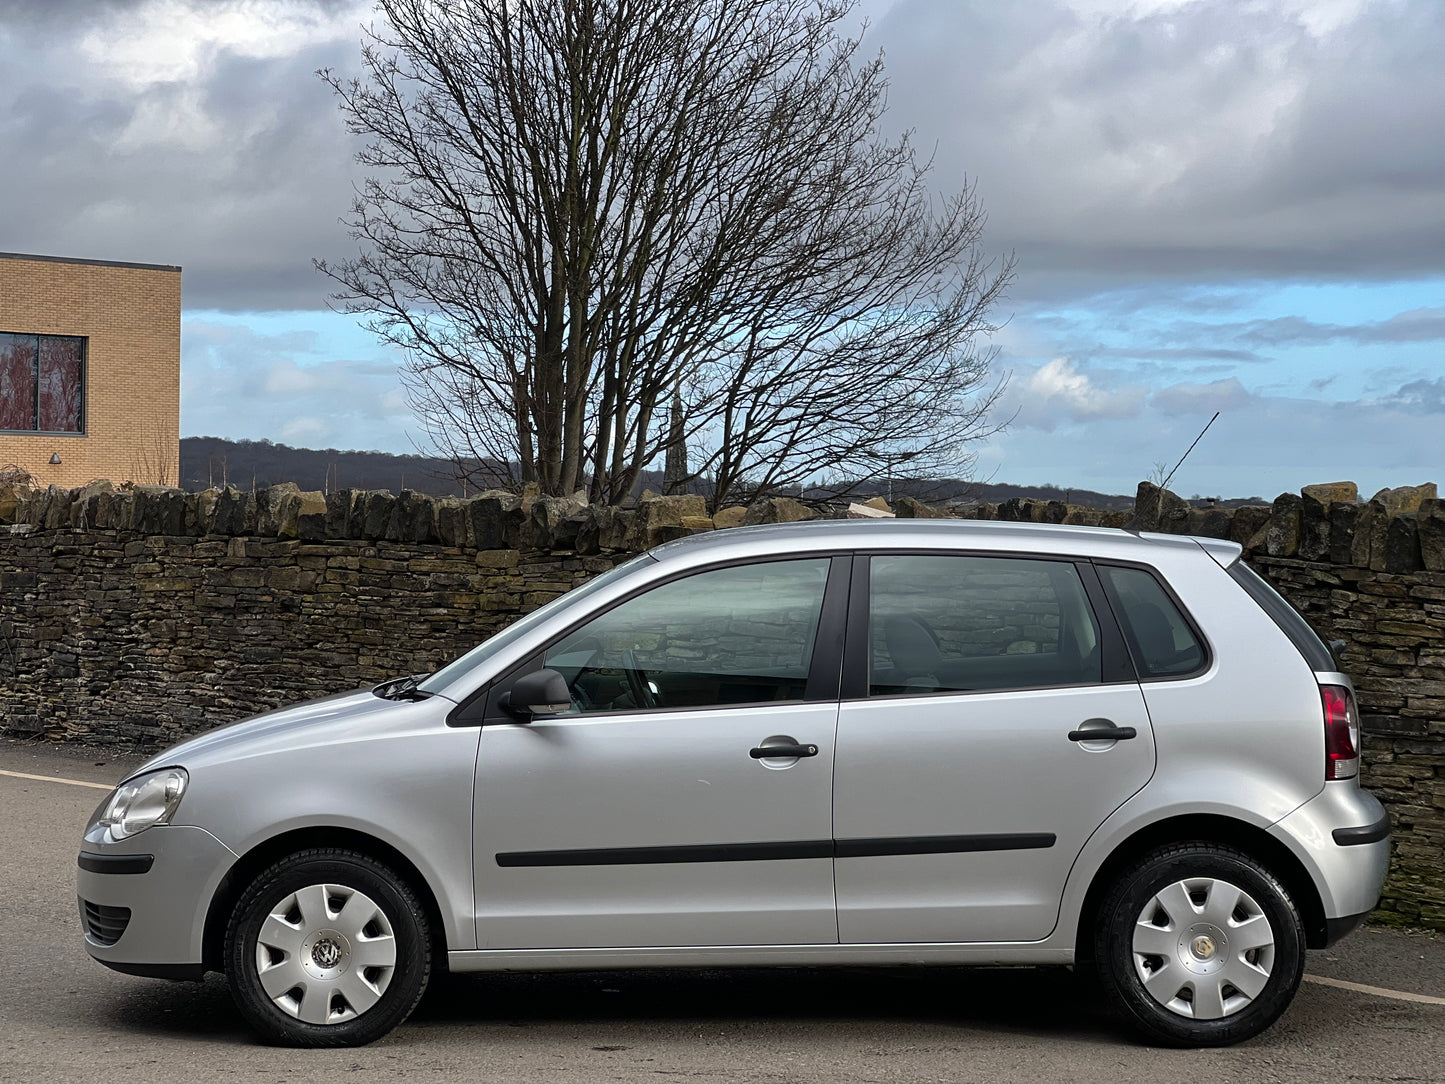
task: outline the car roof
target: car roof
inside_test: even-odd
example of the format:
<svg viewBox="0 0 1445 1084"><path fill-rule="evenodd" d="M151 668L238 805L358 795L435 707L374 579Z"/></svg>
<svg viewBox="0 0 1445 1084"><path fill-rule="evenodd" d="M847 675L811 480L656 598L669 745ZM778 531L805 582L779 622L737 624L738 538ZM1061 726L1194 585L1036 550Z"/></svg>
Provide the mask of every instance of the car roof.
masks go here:
<svg viewBox="0 0 1445 1084"><path fill-rule="evenodd" d="M731 528L706 532L669 542L649 552L660 562L691 565L770 554L808 553L823 550L862 551L895 550L968 550L1014 554L1062 555L1148 562L1162 550L1207 553L1223 565L1239 556L1238 543L1184 536L1128 531L1124 529L1041 523L950 519L861 519L812 521Z"/></svg>

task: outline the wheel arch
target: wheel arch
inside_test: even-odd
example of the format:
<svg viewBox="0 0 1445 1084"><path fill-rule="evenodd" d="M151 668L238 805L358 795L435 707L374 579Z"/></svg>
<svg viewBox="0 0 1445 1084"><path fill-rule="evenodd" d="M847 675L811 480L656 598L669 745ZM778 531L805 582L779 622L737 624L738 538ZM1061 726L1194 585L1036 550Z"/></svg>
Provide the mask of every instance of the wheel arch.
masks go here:
<svg viewBox="0 0 1445 1084"><path fill-rule="evenodd" d="M287 831L257 844L234 863L219 883L208 908L203 937L203 964L206 970L223 971L224 944L230 917L241 895L258 874L280 859L303 850L330 847L360 852L392 869L407 882L425 908L429 927L433 970L447 970L446 932L437 898L430 884L411 860L389 843L358 830L338 827L312 826Z"/></svg>
<svg viewBox="0 0 1445 1084"><path fill-rule="evenodd" d="M1229 846L1251 857L1280 881L1298 908L1309 948L1324 948L1328 935L1323 902L1311 876L1298 858L1286 846L1263 829L1229 817L1212 814L1190 814L1168 818L1143 827L1118 844L1093 875L1080 912L1075 944L1075 956L1081 963L1093 959L1093 935L1102 901L1121 872L1148 852L1162 846L1193 841Z"/></svg>

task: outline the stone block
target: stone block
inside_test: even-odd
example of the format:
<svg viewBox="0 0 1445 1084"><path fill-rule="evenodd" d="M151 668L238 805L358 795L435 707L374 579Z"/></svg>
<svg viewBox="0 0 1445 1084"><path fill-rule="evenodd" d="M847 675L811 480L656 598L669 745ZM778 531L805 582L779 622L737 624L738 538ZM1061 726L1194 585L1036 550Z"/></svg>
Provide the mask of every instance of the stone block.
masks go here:
<svg viewBox="0 0 1445 1084"><path fill-rule="evenodd" d="M534 500L523 524L522 541L526 547L540 549L574 549L584 522L580 514L588 507L585 501L574 497L544 497ZM578 517L575 523L568 522L572 517Z"/></svg>
<svg viewBox="0 0 1445 1084"><path fill-rule="evenodd" d="M846 517L850 519L872 519L895 518L895 514L890 511L885 512L869 505L853 502L847 506Z"/></svg>
<svg viewBox="0 0 1445 1084"><path fill-rule="evenodd" d="M1353 563L1352 555L1355 535L1359 522L1362 507L1359 503L1343 502L1334 502L1328 508L1329 538L1328 560L1335 565L1349 565Z"/></svg>
<svg viewBox="0 0 1445 1084"><path fill-rule="evenodd" d="M460 547L468 545L468 534L469 524L466 513L466 507L461 499L450 497L435 500L436 528L438 539L442 545Z"/></svg>
<svg viewBox="0 0 1445 1084"><path fill-rule="evenodd" d="M283 520L279 536L285 538L297 538L307 541L320 541L326 538L326 529L328 509L326 497L321 491L304 491L287 498L283 506Z"/></svg>
<svg viewBox="0 0 1445 1084"><path fill-rule="evenodd" d="M229 486L220 491L217 497L213 528L214 533L232 536L244 536L256 533L256 507L253 495Z"/></svg>
<svg viewBox="0 0 1445 1084"><path fill-rule="evenodd" d="M665 541L662 531L663 527L681 527L684 517L707 517L706 500L699 494L682 494L663 496L644 494L637 504L636 511L637 521L634 542L636 548L651 548Z"/></svg>
<svg viewBox="0 0 1445 1084"><path fill-rule="evenodd" d="M351 528L358 491L349 488L336 490L326 495L326 517L325 536L329 539L343 539L352 537Z"/></svg>
<svg viewBox="0 0 1445 1084"><path fill-rule="evenodd" d="M464 502L470 525L470 544L480 550L499 549L515 544L519 531L523 502L517 495L498 490L491 490ZM527 506L530 511L530 501Z"/></svg>
<svg viewBox="0 0 1445 1084"><path fill-rule="evenodd" d="M731 506L718 511L712 516L716 529L724 529L741 526L747 515L747 508L740 506Z"/></svg>
<svg viewBox="0 0 1445 1084"><path fill-rule="evenodd" d="M747 526L772 523L787 523L815 519L816 513L799 501L785 497L774 497L756 500L748 506L742 525Z"/></svg>
<svg viewBox="0 0 1445 1084"><path fill-rule="evenodd" d="M364 503L360 529L354 536L371 540L380 540L384 539L391 520L392 510L395 500L389 491L368 491L364 496Z"/></svg>
<svg viewBox="0 0 1445 1084"><path fill-rule="evenodd" d="M1190 508L1188 520L1188 534L1196 536L1220 539L1227 539L1231 524L1231 517L1227 510L1216 508Z"/></svg>
<svg viewBox="0 0 1445 1084"><path fill-rule="evenodd" d="M1435 498L1422 500L1420 510L1417 516L1417 527L1423 567L1428 570L1437 572L1445 570L1445 501Z"/></svg>
<svg viewBox="0 0 1445 1084"><path fill-rule="evenodd" d="M101 496L114 493L114 486L107 480L96 480L74 491L70 507L69 527L85 530L96 525Z"/></svg>
<svg viewBox="0 0 1445 1084"><path fill-rule="evenodd" d="M1302 497L1293 493L1282 493L1276 499L1265 527L1264 550L1271 557L1293 557L1299 549Z"/></svg>
<svg viewBox="0 0 1445 1084"><path fill-rule="evenodd" d="M1301 496L1299 542L1297 554L1301 560L1321 561L1328 559L1330 548L1330 524L1329 517L1330 501L1321 499L1307 491L1323 487L1306 487Z"/></svg>
<svg viewBox="0 0 1445 1084"><path fill-rule="evenodd" d="M299 493L299 486L293 482L283 482L256 491L257 515L257 533L264 537L276 537L280 533L283 503L288 495Z"/></svg>
<svg viewBox="0 0 1445 1084"><path fill-rule="evenodd" d="M1309 485L1302 488L1300 496L1314 499L1327 508L1335 502L1358 502L1359 498L1357 486L1354 482L1342 481Z"/></svg>
<svg viewBox="0 0 1445 1084"><path fill-rule="evenodd" d="M1272 510L1270 506L1258 505L1245 505L1234 509L1227 538L1246 547L1264 527L1270 517Z"/></svg>
<svg viewBox="0 0 1445 1084"><path fill-rule="evenodd" d="M212 533L216 507L219 497L220 490L214 487L187 496L186 533L202 536Z"/></svg>
<svg viewBox="0 0 1445 1084"><path fill-rule="evenodd" d="M1383 549L1383 565L1386 572L1401 574L1414 572L1422 568L1420 541L1416 514L1401 514L1389 518Z"/></svg>
<svg viewBox="0 0 1445 1084"><path fill-rule="evenodd" d="M431 497L410 489L404 489L393 502L384 537L390 541L423 544L436 541L435 520L435 508Z"/></svg>
<svg viewBox="0 0 1445 1084"><path fill-rule="evenodd" d="M1436 483L1425 483L1420 485L1386 488L1379 491L1371 498L1371 503L1378 502L1384 506L1388 516L1419 512L1423 500L1438 498Z"/></svg>
<svg viewBox="0 0 1445 1084"><path fill-rule="evenodd" d="M866 506L875 510L891 514L894 510L889 504L887 500L881 496L876 496L862 503Z"/></svg>
<svg viewBox="0 0 1445 1084"><path fill-rule="evenodd" d="M933 506L927 505L910 496L902 496L895 502L896 506L895 515L899 518L953 518L946 510Z"/></svg>
<svg viewBox="0 0 1445 1084"><path fill-rule="evenodd" d="M1147 481L1143 481L1137 486L1132 526L1139 531L1184 534L1188 529L1190 505L1176 494Z"/></svg>

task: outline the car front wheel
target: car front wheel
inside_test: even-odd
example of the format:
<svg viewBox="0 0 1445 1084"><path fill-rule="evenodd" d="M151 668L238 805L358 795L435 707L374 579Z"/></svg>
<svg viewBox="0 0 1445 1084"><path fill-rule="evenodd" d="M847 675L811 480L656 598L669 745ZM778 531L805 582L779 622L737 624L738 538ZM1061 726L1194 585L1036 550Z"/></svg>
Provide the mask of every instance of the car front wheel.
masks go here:
<svg viewBox="0 0 1445 1084"><path fill-rule="evenodd" d="M1248 1039L1271 1025L1286 1010L1302 979L1305 941L1302 923L1290 896L1279 881L1238 850L1208 843L1182 843L1153 851L1123 873L1103 901L1095 935L1095 959L1104 989L1116 1012L1151 1041L1178 1046L1220 1046Z"/></svg>
<svg viewBox="0 0 1445 1084"><path fill-rule="evenodd" d="M354 1046L371 1042L393 1029L411 1013L423 994L431 968L426 912L410 887L389 868L364 854L328 847L292 854L263 871L242 894L232 914L225 946L226 971L234 999L244 1017L268 1042L301 1047Z"/></svg>

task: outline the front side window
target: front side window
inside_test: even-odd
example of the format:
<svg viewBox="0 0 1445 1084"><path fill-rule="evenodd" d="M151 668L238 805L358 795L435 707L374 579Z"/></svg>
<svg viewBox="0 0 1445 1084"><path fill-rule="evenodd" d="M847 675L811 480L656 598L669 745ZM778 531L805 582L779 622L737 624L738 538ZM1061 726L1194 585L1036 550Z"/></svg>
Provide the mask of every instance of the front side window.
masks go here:
<svg viewBox="0 0 1445 1084"><path fill-rule="evenodd" d="M1191 674L1203 666L1205 658L1204 648L1176 604L1152 574L1140 568L1100 566L1100 574L1111 587L1122 609L1121 617L1125 635L1140 678L1168 678Z"/></svg>
<svg viewBox="0 0 1445 1084"><path fill-rule="evenodd" d="M77 337L0 333L0 430L26 432L83 433L85 339Z"/></svg>
<svg viewBox="0 0 1445 1084"><path fill-rule="evenodd" d="M562 673L569 683L577 711L591 712L694 708L803 700L830 564L828 557L758 563L712 570L659 586L596 617L545 651L543 665Z"/></svg>
<svg viewBox="0 0 1445 1084"><path fill-rule="evenodd" d="M1100 683L1102 672L1099 630L1077 570L1068 562L1007 558L932 555L924 556L876 556L871 559L869 613L870 696L999 690Z"/></svg>

